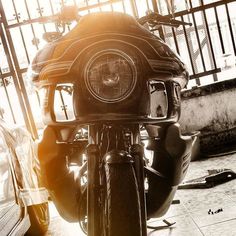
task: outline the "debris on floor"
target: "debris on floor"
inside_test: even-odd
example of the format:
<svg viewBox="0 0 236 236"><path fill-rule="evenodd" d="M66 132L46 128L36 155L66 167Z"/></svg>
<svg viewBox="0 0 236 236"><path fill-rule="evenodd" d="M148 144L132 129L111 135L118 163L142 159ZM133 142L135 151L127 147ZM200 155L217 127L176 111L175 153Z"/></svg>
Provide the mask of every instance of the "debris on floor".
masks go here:
<svg viewBox="0 0 236 236"><path fill-rule="evenodd" d="M198 178L187 181L180 184L178 188L181 189L204 188L210 188L216 186L216 185L221 184L234 179L236 178L236 173L230 169L214 169L212 170L208 170L208 175Z"/></svg>

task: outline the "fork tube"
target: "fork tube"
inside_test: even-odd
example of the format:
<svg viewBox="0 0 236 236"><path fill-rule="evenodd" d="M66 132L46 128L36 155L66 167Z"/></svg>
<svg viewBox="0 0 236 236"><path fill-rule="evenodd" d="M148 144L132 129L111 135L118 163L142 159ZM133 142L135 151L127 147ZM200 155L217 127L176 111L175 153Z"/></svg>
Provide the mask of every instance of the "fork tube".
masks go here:
<svg viewBox="0 0 236 236"><path fill-rule="evenodd" d="M140 125L136 124L130 127L132 132L131 139L131 145L136 144L140 144L141 139L140 138L140 131L139 126Z"/></svg>
<svg viewBox="0 0 236 236"><path fill-rule="evenodd" d="M140 136L140 130L139 125L135 125L132 130L132 139L131 154L134 158L135 166L134 165L137 180L138 184L139 193L141 210L142 230L142 236L146 236L147 235L147 231L146 218L147 220L146 211L146 202L144 184L144 159L143 161L144 153L144 149L142 145L139 143L141 143Z"/></svg>
<svg viewBox="0 0 236 236"><path fill-rule="evenodd" d="M89 144L89 145L86 150L87 154L88 161L88 165L87 169L88 177L87 199L87 204L88 226L88 235L91 236L97 236L101 234L97 233L100 231L100 226L99 228L100 222L99 217L100 207L99 198L100 194L99 173L99 149L98 145L94 144L96 142L96 134L94 138L93 134L97 132L93 129L96 127L91 127L89 128L93 130L89 130L89 137L91 134L91 139L93 143L93 144ZM95 131L94 133L92 132Z"/></svg>
<svg viewBox="0 0 236 236"><path fill-rule="evenodd" d="M139 193L141 210L142 230L142 236L147 236L147 227L146 222L147 218L146 213L146 201L144 185L144 160L143 162L144 151L143 146L139 144L135 144L131 146L131 155L133 156L135 163L135 168L136 176L138 184Z"/></svg>

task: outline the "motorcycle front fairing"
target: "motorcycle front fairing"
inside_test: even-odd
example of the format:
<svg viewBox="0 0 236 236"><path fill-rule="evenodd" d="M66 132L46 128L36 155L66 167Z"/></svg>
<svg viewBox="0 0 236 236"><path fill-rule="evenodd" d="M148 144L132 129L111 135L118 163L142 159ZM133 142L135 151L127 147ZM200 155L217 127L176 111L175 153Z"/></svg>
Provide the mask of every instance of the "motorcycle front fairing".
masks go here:
<svg viewBox="0 0 236 236"><path fill-rule="evenodd" d="M149 78L166 82L171 81L177 83L182 89L186 84L189 77L184 64L179 58L163 41L139 24L130 16L119 13L106 13L96 13L82 17L77 26L67 34L60 39L51 43L38 52L31 65L31 77L35 84L40 87L44 86L48 91L43 108L43 112L45 123L58 125L55 118L52 106L53 102L53 96L55 88L55 84L70 83L75 84L75 94L81 98L75 101L75 121L67 122L67 125L77 124L80 122L102 120L104 112L109 119L116 117L120 118L135 117L135 119L146 119L148 115L148 101L147 97L149 92L146 85ZM97 99L92 96L85 88L84 78L85 76L84 71L89 61L93 59L95 54L100 52L109 50L114 54L115 50L130 56L136 69L137 79L137 83L131 95L126 100L118 102L115 107L112 103L106 103L106 106ZM132 104L136 104L135 108Z"/></svg>
<svg viewBox="0 0 236 236"><path fill-rule="evenodd" d="M48 77L55 78L56 77L70 74L73 63L80 57L85 50L91 47L96 47L100 42L104 41L108 44L117 41L129 48L136 49L141 53L150 67L147 72L150 76L155 75L158 73L166 73L172 76L172 80L175 77L182 77L182 81L178 78L178 83L181 83L182 87L186 86L187 78L187 72L184 64L178 56L158 37L139 24L133 17L120 13L94 13L82 17L77 26L58 40L47 45L37 53L31 65L32 75L34 82L42 81ZM65 77L64 80L70 79ZM112 49L112 45L108 45Z"/></svg>

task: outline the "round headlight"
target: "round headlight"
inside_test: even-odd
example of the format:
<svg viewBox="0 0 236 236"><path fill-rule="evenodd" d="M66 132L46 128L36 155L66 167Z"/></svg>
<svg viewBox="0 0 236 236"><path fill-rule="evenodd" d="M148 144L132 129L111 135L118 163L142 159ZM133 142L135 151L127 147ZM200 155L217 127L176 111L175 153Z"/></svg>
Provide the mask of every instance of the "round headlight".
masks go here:
<svg viewBox="0 0 236 236"><path fill-rule="evenodd" d="M113 103L121 101L127 98L132 92L135 86L137 79L137 73L135 65L133 60L127 55L123 52L116 50L105 50L107 51L102 51L94 55L88 63L85 70L85 81L87 88L92 95L97 99L103 102L109 103Z"/></svg>

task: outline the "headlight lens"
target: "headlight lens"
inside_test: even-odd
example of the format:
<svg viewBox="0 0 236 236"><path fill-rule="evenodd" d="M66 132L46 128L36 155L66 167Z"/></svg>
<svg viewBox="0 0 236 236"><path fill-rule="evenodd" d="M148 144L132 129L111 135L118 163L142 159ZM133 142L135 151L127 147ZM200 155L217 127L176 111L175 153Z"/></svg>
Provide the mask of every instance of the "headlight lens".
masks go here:
<svg viewBox="0 0 236 236"><path fill-rule="evenodd" d="M129 56L122 52L117 50L107 50L98 53L94 55L88 63L85 72L85 82L88 89L91 94L97 99L103 102L109 103L113 103L121 101L127 98L132 92L135 86L137 79L137 75L136 68L133 61Z"/></svg>

